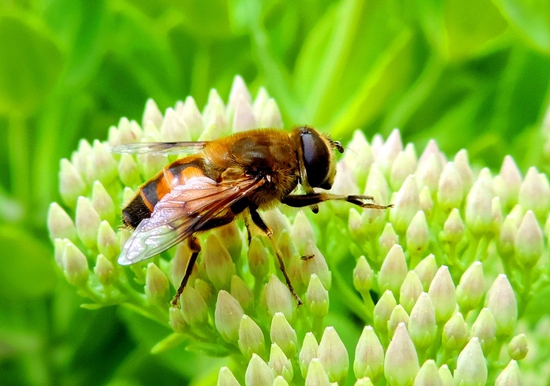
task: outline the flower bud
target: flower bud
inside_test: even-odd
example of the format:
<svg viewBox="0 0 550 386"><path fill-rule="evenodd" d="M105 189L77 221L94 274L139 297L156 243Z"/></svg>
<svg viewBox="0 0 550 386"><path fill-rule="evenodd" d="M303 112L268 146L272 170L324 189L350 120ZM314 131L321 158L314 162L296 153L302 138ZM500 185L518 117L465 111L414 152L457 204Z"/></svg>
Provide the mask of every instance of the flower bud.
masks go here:
<svg viewBox="0 0 550 386"><path fill-rule="evenodd" d="M418 355L412 340L407 332L407 327L403 323L398 326L392 339L388 347L385 358L384 367L384 374L389 384L403 385L412 383L419 370Z"/></svg>
<svg viewBox="0 0 550 386"><path fill-rule="evenodd" d="M359 129L354 131L352 138L347 147L347 150L342 158L344 162L352 167L354 177L357 182L357 184L360 188L365 186L368 173L374 161L374 157L372 149L365 137L364 133Z"/></svg>
<svg viewBox="0 0 550 386"><path fill-rule="evenodd" d="M488 308L483 308L471 328L470 337L476 337L478 338L482 348L485 355L489 354L493 348L496 340L496 329L497 329L494 317L493 316Z"/></svg>
<svg viewBox="0 0 550 386"><path fill-rule="evenodd" d="M455 386L454 380L452 375L447 365L445 364L439 368L439 374L442 381L442 386Z"/></svg>
<svg viewBox="0 0 550 386"><path fill-rule="evenodd" d="M76 208L76 227L77 233L80 239L87 248L92 249L96 246L98 231L101 221L99 214L96 212L91 203L87 198L80 196L78 200Z"/></svg>
<svg viewBox="0 0 550 386"><path fill-rule="evenodd" d="M451 210L451 211L447 219L444 224L444 228L440 235L440 240L445 241L449 243L455 245L459 243L462 239L464 235L464 225L460 216L459 210L455 208Z"/></svg>
<svg viewBox="0 0 550 386"><path fill-rule="evenodd" d="M548 187L543 178L535 167L530 167L522 183L519 190L519 197L518 202L524 209L531 210L536 213L538 218L540 219L546 216L550 202L550 193Z"/></svg>
<svg viewBox="0 0 550 386"><path fill-rule="evenodd" d="M214 298L215 290L209 283L209 282L202 280L198 278L194 280L194 287L195 289L200 295L203 298L207 305L214 305L216 299Z"/></svg>
<svg viewBox="0 0 550 386"><path fill-rule="evenodd" d="M72 242L68 239L55 239L54 242L54 256L56 263L59 268L63 270L64 268L64 258L65 248L67 244L71 243Z"/></svg>
<svg viewBox="0 0 550 386"><path fill-rule="evenodd" d="M228 367L224 366L220 369L218 376L217 386L240 386L240 384L231 371Z"/></svg>
<svg viewBox="0 0 550 386"><path fill-rule="evenodd" d="M521 375L517 361L512 359L506 367L500 374L497 378L495 382L495 386L519 386L522 384L521 379Z"/></svg>
<svg viewBox="0 0 550 386"><path fill-rule="evenodd" d="M423 255L427 250L429 246L430 239L430 235L428 226L425 215L423 211L418 211L416 215L413 218L407 230L406 236L407 238L407 250L413 255Z"/></svg>
<svg viewBox="0 0 550 386"><path fill-rule="evenodd" d="M259 386L272 385L274 380L274 376L273 372L270 368L261 358L261 357L254 353L249 363L245 373L245 382L246 386Z"/></svg>
<svg viewBox="0 0 550 386"><path fill-rule="evenodd" d="M48 214L48 228L51 240L67 238L73 241L75 241L77 235L75 225L70 217L60 205L54 202L50 206Z"/></svg>
<svg viewBox="0 0 550 386"><path fill-rule="evenodd" d="M519 190L522 182L522 177L518 167L514 160L511 156L507 155L504 158L499 175L495 177L494 181L495 193L500 197L503 207L508 209L517 203Z"/></svg>
<svg viewBox="0 0 550 386"><path fill-rule="evenodd" d="M266 285L266 303L269 314L274 315L279 312L283 313L287 319L292 320L294 316L295 305L291 294L287 286L280 281L277 276L271 274L269 281Z"/></svg>
<svg viewBox="0 0 550 386"><path fill-rule="evenodd" d="M454 208L460 208L464 194L464 190L462 181L460 175L453 162L448 162L444 168L439 181L437 196L439 205L446 211L450 211Z"/></svg>
<svg viewBox="0 0 550 386"><path fill-rule="evenodd" d="M381 266L378 277L378 284L381 291L389 290L396 294L399 293L400 288L407 274L408 270L404 253L402 247L396 243L388 253Z"/></svg>
<svg viewBox="0 0 550 386"><path fill-rule="evenodd" d="M88 263L86 257L77 247L68 240L64 239L66 243L63 255L63 265L65 277L69 283L74 286L83 286L87 282L89 275Z"/></svg>
<svg viewBox="0 0 550 386"><path fill-rule="evenodd" d="M60 194L64 201L69 207L74 208L78 197L84 195L86 192L87 187L80 173L70 161L66 159L62 159L60 162L59 185Z"/></svg>
<svg viewBox="0 0 550 386"><path fill-rule="evenodd" d="M108 186L118 178L118 173L117 162L114 158L112 153L108 150L108 145L104 144L97 140L93 141L92 155L87 158L86 169L87 178L89 182L97 180L102 182L102 184Z"/></svg>
<svg viewBox="0 0 550 386"><path fill-rule="evenodd" d="M375 158L376 165L378 166L385 176L389 175L393 164L399 153L403 150L403 146L399 130L398 129L394 129L389 136L386 141L382 146L378 154Z"/></svg>
<svg viewBox="0 0 550 386"><path fill-rule="evenodd" d="M427 291L432 281L435 276L438 269L437 266L434 255L430 254L421 261L414 269L420 280L422 284L424 291Z"/></svg>
<svg viewBox="0 0 550 386"><path fill-rule="evenodd" d="M185 141L191 141L191 135L188 128L184 121L180 117L178 113L172 108L168 108L165 113L164 118L160 127L160 135L164 141L170 142Z"/></svg>
<svg viewBox="0 0 550 386"><path fill-rule="evenodd" d="M321 318L325 317L328 313L329 309L329 296L328 292L324 287L320 280L316 274L312 274L309 283L306 294L306 304L312 316L316 317Z"/></svg>
<svg viewBox="0 0 550 386"><path fill-rule="evenodd" d="M185 330L186 325L185 321L183 317L182 310L178 307L170 307L169 310L169 323L173 330L177 333L183 333Z"/></svg>
<svg viewBox="0 0 550 386"><path fill-rule="evenodd" d="M170 273L170 278L173 286L177 288L180 284L184 276L191 256L193 252L190 249L187 242L183 242L178 245L174 256L170 263L171 264ZM197 275L197 266L195 265L192 269L189 279L189 282L194 282Z"/></svg>
<svg viewBox="0 0 550 386"><path fill-rule="evenodd" d="M406 312L410 314L411 311L418 298L423 291L422 284L418 276L415 271L409 271L401 287L400 292L400 304L402 305Z"/></svg>
<svg viewBox="0 0 550 386"><path fill-rule="evenodd" d="M246 310L251 310L254 304L254 298L253 294L251 290L245 282L237 275L233 275L231 282L231 288L230 292L233 297L238 300L242 307Z"/></svg>
<svg viewBox="0 0 550 386"><path fill-rule="evenodd" d="M108 259L111 261L115 261L117 256L120 254L120 244L118 240L117 235L108 222L105 220L101 222L98 230L97 245L100 253L104 255Z"/></svg>
<svg viewBox="0 0 550 386"><path fill-rule="evenodd" d="M393 310L388 321L388 335L391 339L397 327L401 323L405 323L403 324L408 325L409 320L409 316L402 306L399 303Z"/></svg>
<svg viewBox="0 0 550 386"><path fill-rule="evenodd" d="M467 150L463 149L456 154L454 160L454 164L456 168L460 175L462 182L463 182L464 192L466 192L472 187L473 183L473 173L469 163Z"/></svg>
<svg viewBox="0 0 550 386"><path fill-rule="evenodd" d="M394 207L390 212L390 220L398 234L404 234L413 218L420 208L419 191L417 183L414 175L410 175L405 181L395 197L394 203Z"/></svg>
<svg viewBox="0 0 550 386"><path fill-rule="evenodd" d="M355 382L354 386L372 386L374 385L370 378L367 377L363 378L357 379L356 384Z"/></svg>
<svg viewBox="0 0 550 386"><path fill-rule="evenodd" d="M240 322L238 333L238 346L241 352L249 361L254 353L255 353L261 356L265 355L265 339L262 331L253 319L246 315L243 315Z"/></svg>
<svg viewBox="0 0 550 386"><path fill-rule="evenodd" d="M362 296L368 296L369 292L373 285L374 275L374 271L370 267L365 257L366 256L360 256L357 262L357 264L353 272L353 281L355 289L360 292Z"/></svg>
<svg viewBox="0 0 550 386"><path fill-rule="evenodd" d="M349 357L345 346L333 327L327 327L324 332L319 345L318 353L318 357L325 370L328 375L331 382L345 383L345 382L349 368Z"/></svg>
<svg viewBox="0 0 550 386"><path fill-rule="evenodd" d="M215 233L217 233L219 240L223 241L223 245L229 253L232 259L236 263L241 255L242 243L241 236L238 225L234 220L233 222L218 228L216 228Z"/></svg>
<svg viewBox="0 0 550 386"><path fill-rule="evenodd" d="M133 121L129 121L128 118L124 117L120 119L118 126L118 140L120 144L124 144L138 142L142 138L143 134L141 128L137 122ZM91 152L91 146L90 149Z"/></svg>
<svg viewBox="0 0 550 386"><path fill-rule="evenodd" d="M287 357L292 358L296 354L297 346L297 336L295 331L289 323L284 314L280 312L274 314L271 325L270 334L270 338L272 343L276 343L283 351L287 356Z"/></svg>
<svg viewBox="0 0 550 386"><path fill-rule="evenodd" d="M398 235L395 232L391 223L388 222L385 226L383 231L378 240L379 244L379 254L381 258L385 257L394 245L398 243L399 239Z"/></svg>
<svg viewBox="0 0 550 386"><path fill-rule="evenodd" d="M310 363L308 369L307 375L305 381L305 386L330 386L329 376L325 371L321 362L318 358L313 358Z"/></svg>
<svg viewBox="0 0 550 386"><path fill-rule="evenodd" d="M291 228L291 233L292 239L296 244L300 253L304 252L307 242L310 241L315 245L316 239L314 231L310 222L303 211L299 211L296 215L293 224Z"/></svg>
<svg viewBox="0 0 550 386"><path fill-rule="evenodd" d="M525 267L533 267L539 260L544 250L544 244L542 231L533 212L529 209L525 214L519 226L515 240L515 246L516 260Z"/></svg>
<svg viewBox="0 0 550 386"><path fill-rule="evenodd" d="M401 151L397 156L392 166L389 177L389 181L393 191L397 191L400 189L407 177L415 172L417 165L417 161L416 156L414 150L412 151Z"/></svg>
<svg viewBox="0 0 550 386"><path fill-rule="evenodd" d="M232 276L236 274L236 269L229 253L218 237L215 233L211 233L208 237L203 250L203 259L208 277L216 289L229 289Z"/></svg>
<svg viewBox="0 0 550 386"><path fill-rule="evenodd" d="M123 184L127 186L134 187L140 185L141 181L141 177L138 166L133 156L129 154L122 154L118 164L118 173Z"/></svg>
<svg viewBox="0 0 550 386"><path fill-rule="evenodd" d="M326 289L330 290L332 279L332 275L328 267L326 260L314 243L310 239L306 244L305 251L305 255L309 257L309 258L301 260L302 281L307 284L312 274L316 274Z"/></svg>
<svg viewBox="0 0 550 386"><path fill-rule="evenodd" d="M258 237L253 237L249 246L248 255L248 260L250 271L257 281L262 281L265 276L269 270L269 261L267 252L261 241Z"/></svg>
<svg viewBox="0 0 550 386"><path fill-rule="evenodd" d="M513 333L518 314L518 310L517 303L514 292L506 276L507 275L500 274L495 280L493 284L487 293L486 300L486 306L491 312L494 317L497 327L497 336L508 336Z"/></svg>
<svg viewBox="0 0 550 386"><path fill-rule="evenodd" d="M384 362L384 351L382 346L372 327L370 326L365 326L356 347L354 365L354 373L357 378L369 377L373 382L377 382L382 375Z"/></svg>
<svg viewBox="0 0 550 386"><path fill-rule="evenodd" d="M208 312L207 314L208 307L205 301L197 290L191 286L187 286L183 292L180 299L182 314L185 322L191 326L199 328L204 324L208 322ZM225 312L232 312L226 309L231 307L231 304L227 304L224 309ZM223 327L230 328L223 324ZM220 328L217 329L221 334ZM219 311L217 307L215 311ZM232 341L236 340L236 336ZM219 301L220 296L218 296Z"/></svg>
<svg viewBox="0 0 550 386"><path fill-rule="evenodd" d="M80 139L78 146L78 150L72 153L71 158L71 162L79 173L80 173L84 179L86 176L86 171L88 159L92 156L93 151L92 147L89 142L85 139Z"/></svg>
<svg viewBox="0 0 550 386"><path fill-rule="evenodd" d="M112 199L104 187L99 181L95 181L93 185L92 194L92 205L97 212L103 220L107 220L109 223L113 223L115 219L115 207Z"/></svg>
<svg viewBox="0 0 550 386"><path fill-rule="evenodd" d="M411 313L408 325L408 331L411 339L420 350L429 346L434 340L437 332L436 317L436 311L428 294L423 292L419 297L411 312Z"/></svg>
<svg viewBox="0 0 550 386"><path fill-rule="evenodd" d="M465 211L465 221L472 233L478 235L489 232L493 229L492 225L493 221L492 210L492 196L490 191L487 187L488 181L482 179L478 179L470 191L467 197Z"/></svg>
<svg viewBox="0 0 550 386"><path fill-rule="evenodd" d="M437 323L444 323L451 317L455 310L456 306L455 287L447 266L441 266L435 276L430 285L428 293L436 311Z"/></svg>
<svg viewBox="0 0 550 386"><path fill-rule="evenodd" d="M307 332L303 340L302 347L299 354L299 358L300 370L303 378L306 378L309 365L312 359L318 357L318 350L319 346L315 337L312 332Z"/></svg>
<svg viewBox="0 0 550 386"><path fill-rule="evenodd" d="M499 253L507 257L512 255L515 251L515 242L519 226L523 218L523 209L520 205L516 205L512 211L508 214L501 225L499 243L498 242Z"/></svg>
<svg viewBox="0 0 550 386"><path fill-rule="evenodd" d="M238 338L240 324L244 312L239 302L227 292L221 289L218 294L215 312L215 324L216 328L223 338L225 340L230 343L236 342Z"/></svg>
<svg viewBox="0 0 550 386"><path fill-rule="evenodd" d="M466 314L469 311L476 308L480 302L484 294L484 285L485 283L482 262L477 261L472 263L464 273L461 278L456 290L456 298L461 310Z"/></svg>
<svg viewBox="0 0 550 386"><path fill-rule="evenodd" d="M391 314L393 310L397 304L395 298L390 290L386 290L374 307L374 327L376 331L383 334L387 334L387 324L390 318Z"/></svg>
<svg viewBox="0 0 550 386"><path fill-rule="evenodd" d="M149 122L153 123L155 126L160 127L162 123L163 118L162 114L155 101L151 98L147 99L142 120L142 124L144 127L146 123Z"/></svg>
<svg viewBox="0 0 550 386"><path fill-rule="evenodd" d="M94 272L99 281L103 286L107 286L113 283L116 278L114 272L114 268L111 262L103 255L99 254L97 258L96 266L94 268Z"/></svg>
<svg viewBox="0 0 550 386"><path fill-rule="evenodd" d="M443 382L439 373L439 370L434 360L430 359L423 364L415 378L414 382L414 386L442 386Z"/></svg>
<svg viewBox="0 0 550 386"><path fill-rule="evenodd" d="M426 216L426 217L430 218L433 210L434 204L430 190L427 186L423 186L419 193L419 196L420 210L424 212Z"/></svg>
<svg viewBox="0 0 550 386"><path fill-rule="evenodd" d="M427 186L432 192L436 192L438 188L439 181L442 170L442 166L439 154L440 154L438 150L438 154L434 153L430 154L427 158L423 159L421 158L418 166L416 174L418 179L419 187L421 188Z"/></svg>
<svg viewBox="0 0 550 386"><path fill-rule="evenodd" d="M188 96L185 101L183 107L177 110L183 121L186 125L190 133L192 140L198 140L199 136L204 132L205 127L199 110L193 97Z"/></svg>
<svg viewBox="0 0 550 386"><path fill-rule="evenodd" d="M283 376L279 375L276 377L275 378L273 384L273 386L289 386L288 382L286 380Z"/></svg>
<svg viewBox="0 0 550 386"><path fill-rule="evenodd" d="M466 346L459 355L457 361L457 366L454 373L454 380L457 385L477 385L482 386L486 384L488 375L487 365L481 346L477 337L472 337Z"/></svg>
<svg viewBox="0 0 550 386"><path fill-rule="evenodd" d="M283 128L283 123L281 113L279 108L276 102L273 98L269 98L266 102L262 111L260 115L259 120L260 127L264 127Z"/></svg>
<svg viewBox="0 0 550 386"><path fill-rule="evenodd" d="M273 343L271 347L269 365L273 370L277 376L282 376L287 382L291 382L293 378L294 374L292 363L277 344Z"/></svg>
<svg viewBox="0 0 550 386"><path fill-rule="evenodd" d="M526 336L525 334L519 334L512 339L508 345L508 352L511 358L515 360L520 360L524 359L528 352L528 348Z"/></svg>
<svg viewBox="0 0 550 386"><path fill-rule="evenodd" d="M449 320L445 325L443 329L442 338L442 342L445 347L452 351L457 350L462 350L467 343L469 339L468 327L464 320L463 316L460 312L456 312Z"/></svg>

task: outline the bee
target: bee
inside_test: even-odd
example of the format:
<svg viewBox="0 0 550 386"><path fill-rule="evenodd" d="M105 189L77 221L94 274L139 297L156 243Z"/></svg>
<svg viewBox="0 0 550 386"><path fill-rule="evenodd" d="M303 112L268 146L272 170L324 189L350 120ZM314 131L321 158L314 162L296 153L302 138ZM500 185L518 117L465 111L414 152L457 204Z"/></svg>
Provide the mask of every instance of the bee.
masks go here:
<svg viewBox="0 0 550 386"><path fill-rule="evenodd" d="M119 153L143 153L176 154L196 152L169 164L153 178L143 184L122 211L122 219L125 225L133 230L118 259L119 265L130 265L157 255L181 242L186 241L192 253L180 285L171 303L176 306L189 278L201 248L196 234L231 223L238 216L244 217L250 243L250 227L252 221L272 242L282 274L290 291L300 306L301 301L294 290L285 268L282 256L274 242L272 230L266 225L258 211L280 203L293 207L310 207L316 214L319 203L330 200L342 200L363 208L384 209L392 207L374 204L372 197L363 195L337 195L324 192L316 192L314 188L329 190L333 184L336 172L335 149L341 153L345 150L340 143L308 126L300 126L293 129L290 133L281 129L259 129L242 132L212 141L194 142L137 143L113 147L113 151ZM305 194L291 194L301 184Z"/></svg>

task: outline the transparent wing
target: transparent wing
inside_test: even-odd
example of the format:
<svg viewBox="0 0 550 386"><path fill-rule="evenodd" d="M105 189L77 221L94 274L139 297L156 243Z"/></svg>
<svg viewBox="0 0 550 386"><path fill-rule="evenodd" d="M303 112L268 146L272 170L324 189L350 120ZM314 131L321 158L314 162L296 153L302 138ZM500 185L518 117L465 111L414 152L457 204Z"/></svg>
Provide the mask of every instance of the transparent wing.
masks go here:
<svg viewBox="0 0 550 386"><path fill-rule="evenodd" d="M127 265L142 261L158 254L181 242L203 228L210 220L223 216L236 201L249 195L265 182L261 179L245 178L231 182L217 183L208 177L198 177L190 179L186 184L175 187L172 191L163 197L156 205L150 218L142 220L124 246L118 261L120 265Z"/></svg>
<svg viewBox="0 0 550 386"><path fill-rule="evenodd" d="M155 154L160 155L183 154L192 154L202 150L208 141L190 141L188 142L140 142L121 145L111 147L110 150L112 153L125 154Z"/></svg>

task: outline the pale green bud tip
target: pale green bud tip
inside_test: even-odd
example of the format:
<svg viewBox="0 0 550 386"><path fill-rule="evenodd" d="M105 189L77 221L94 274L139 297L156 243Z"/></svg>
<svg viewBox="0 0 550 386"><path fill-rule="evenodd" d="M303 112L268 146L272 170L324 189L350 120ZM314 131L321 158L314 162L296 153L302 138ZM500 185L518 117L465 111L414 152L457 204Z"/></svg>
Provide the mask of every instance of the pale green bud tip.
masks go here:
<svg viewBox="0 0 550 386"><path fill-rule="evenodd" d="M397 327L400 323L405 323L403 324L408 325L410 317L404 309L402 305L398 304L393 310L390 317L388 321L388 334L391 339Z"/></svg>
<svg viewBox="0 0 550 386"><path fill-rule="evenodd" d="M413 218L420 209L419 191L415 176L411 174L405 181L400 189L395 196L394 207L390 212L390 220L397 232L401 234L405 233L409 225Z"/></svg>
<svg viewBox="0 0 550 386"><path fill-rule="evenodd" d="M253 305L254 297L252 291L248 285L238 276L234 275L231 280L231 289L230 294L236 299L237 299L244 309L249 310Z"/></svg>
<svg viewBox="0 0 550 386"><path fill-rule="evenodd" d="M524 359L528 352L528 348L526 336L525 334L519 334L512 339L508 345L508 352L511 358L515 360L519 360Z"/></svg>
<svg viewBox="0 0 550 386"><path fill-rule="evenodd" d="M75 225L70 217L60 205L54 202L50 206L48 214L47 226L48 226L51 240L67 238L73 241L76 237L76 230Z"/></svg>
<svg viewBox="0 0 550 386"><path fill-rule="evenodd" d="M218 376L217 386L240 386L240 384L229 368L225 366L223 366L220 370Z"/></svg>
<svg viewBox="0 0 550 386"><path fill-rule="evenodd" d="M277 376L282 376L286 381L291 382L294 376L294 373L291 361L287 357L279 346L274 342L271 347L269 365L273 370Z"/></svg>
<svg viewBox="0 0 550 386"><path fill-rule="evenodd" d="M444 240L452 244L456 244L461 241L464 235L464 224L461 219L460 214L457 208L452 209L452 210L444 224L444 228L441 236L443 240Z"/></svg>
<svg viewBox="0 0 550 386"><path fill-rule="evenodd" d="M374 272L371 268L366 259L365 256L361 256L358 260L357 264L353 272L353 282L356 289L364 296L368 294L373 285L374 276Z"/></svg>
<svg viewBox="0 0 550 386"><path fill-rule="evenodd" d="M274 376L273 372L269 367L262 359L261 357L256 354L252 354L252 357L249 363L245 373L245 384L248 386L260 386L271 385L274 380Z"/></svg>
<svg viewBox="0 0 550 386"><path fill-rule="evenodd" d="M485 283L482 262L477 261L472 263L464 273L461 278L456 290L456 297L462 311L466 312L477 307L484 294L484 285Z"/></svg>
<svg viewBox="0 0 550 386"><path fill-rule="evenodd" d="M87 176L89 181L99 180L106 185L110 184L117 178L118 174L117 163L112 154L108 149L107 145L95 140L93 144L92 156L87 159L86 170Z"/></svg>
<svg viewBox="0 0 550 386"><path fill-rule="evenodd" d="M289 358L293 357L296 353L297 347L297 335L295 331L290 324L283 313L277 312L273 317L271 325L270 333L270 337L272 342L277 344L285 353Z"/></svg>
<svg viewBox="0 0 550 386"><path fill-rule="evenodd" d="M411 338L419 348L424 348L430 345L435 338L437 329L436 318L436 310L433 305L429 295L426 293L422 293L419 297L411 312L411 313L408 325L408 331Z"/></svg>
<svg viewBox="0 0 550 386"><path fill-rule="evenodd" d="M384 363L384 373L388 383L402 385L411 384L415 378L419 370L418 355L414 345L407 331L407 328L403 322L397 328L387 350Z"/></svg>
<svg viewBox="0 0 550 386"><path fill-rule="evenodd" d="M466 346L459 355L457 361L457 366L454 373L454 380L457 385L471 386L481 386L486 385L488 373L486 361L478 338L476 337L472 337Z"/></svg>
<svg viewBox="0 0 550 386"><path fill-rule="evenodd" d="M424 255L424 252L428 249L430 238L429 230L425 215L423 211L418 211L416 215L413 218L407 230L406 237L407 235L407 248L409 253L419 255Z"/></svg>
<svg viewBox="0 0 550 386"><path fill-rule="evenodd" d="M495 386L519 386L522 384L521 379L521 375L517 361L512 359L506 367L500 374L497 378L495 382Z"/></svg>
<svg viewBox="0 0 550 386"><path fill-rule="evenodd" d="M501 273L495 280L487 294L486 303L487 308L491 310L491 312L494 317L497 327L497 335L502 336L507 336L512 334L518 317L518 310L515 295L510 283L505 275Z"/></svg>
<svg viewBox="0 0 550 386"><path fill-rule="evenodd" d="M129 186L136 186L140 184L141 178L138 166L133 156L129 154L122 154L118 166L118 171L120 178L124 185Z"/></svg>
<svg viewBox="0 0 550 386"><path fill-rule="evenodd" d="M447 162L440 177L437 194L439 204L446 210L450 210L454 208L460 207L464 193L464 187L460 175L453 162Z"/></svg>
<svg viewBox="0 0 550 386"><path fill-rule="evenodd" d="M279 312L283 313L287 319L292 320L295 308L295 304L290 291L287 286L280 281L276 275L271 275L269 281L266 285L266 303L268 310L271 315L274 315Z"/></svg>
<svg viewBox="0 0 550 386"><path fill-rule="evenodd" d="M238 338L240 324L244 312L239 302L227 292L221 289L218 294L215 312L215 324L216 328L223 338L228 342L236 342Z"/></svg>
<svg viewBox="0 0 550 386"><path fill-rule="evenodd" d="M381 291L389 290L397 294L408 272L406 261L403 249L400 245L396 244L391 248L386 257L379 272L378 279L378 283Z"/></svg>
<svg viewBox="0 0 550 386"><path fill-rule="evenodd" d="M354 372L356 378L368 377L374 382L378 381L382 375L384 362L384 351L380 341L371 326L365 326L358 342L355 353Z"/></svg>
<svg viewBox="0 0 550 386"><path fill-rule="evenodd" d="M374 385L370 378L367 377L363 378L357 379L356 384L355 382L354 386L372 386Z"/></svg>
<svg viewBox="0 0 550 386"><path fill-rule="evenodd" d="M385 175L389 175L393 163L397 157L399 153L403 150L403 146L399 130L394 129L381 148L376 159L376 163L380 169Z"/></svg>
<svg viewBox="0 0 550 386"><path fill-rule="evenodd" d="M169 323L173 330L178 333L183 333L185 330L186 323L181 310L179 307L170 307L169 312Z"/></svg>
<svg viewBox="0 0 550 386"><path fill-rule="evenodd" d="M183 316L185 320L189 325L199 327L208 320L207 305L205 301L197 290L191 286L187 286L184 291L181 297L181 306ZM238 323L231 316L233 315L228 316L224 319L226 315L225 313L231 313L233 303L222 306L224 314L218 317L218 306L220 302L218 301L216 312L216 327L218 327L218 318L222 320L223 327L222 331L230 330L236 340L237 332L233 331L238 328ZM233 326L236 322L237 327ZM223 337L225 335L220 331ZM226 321L226 319L230 319L230 321ZM239 323L240 321L240 315L239 317Z"/></svg>
<svg viewBox="0 0 550 386"><path fill-rule="evenodd" d="M263 333L260 328L253 319L246 315L242 315L238 333L238 345L242 354L249 359L251 358L253 353L263 356L265 353L265 346Z"/></svg>
<svg viewBox="0 0 550 386"><path fill-rule="evenodd" d="M59 188L61 196L66 204L71 207L75 205L77 198L85 193L87 186L79 172L71 162L65 158L60 161L60 166L59 179L60 183Z"/></svg>
<svg viewBox="0 0 550 386"><path fill-rule="evenodd" d="M387 223L384 227L383 231L379 238L379 247L380 245L379 254L381 257L385 257L392 247L400 241L391 223Z"/></svg>
<svg viewBox="0 0 550 386"><path fill-rule="evenodd" d="M391 290L386 290L377 303L374 308L374 327L377 331L382 332L387 332L387 323L389 319L394 308L396 307L397 303L393 294Z"/></svg>
<svg viewBox="0 0 550 386"><path fill-rule="evenodd" d="M319 278L316 274L312 274L311 277L306 294L306 304L312 315L318 317L323 317L327 315L329 310L329 296L328 292L324 287Z"/></svg>
<svg viewBox="0 0 550 386"><path fill-rule="evenodd" d="M330 382L328 374L325 371L321 362L318 358L313 358L310 363L305 381L305 386L329 386Z"/></svg>
<svg viewBox="0 0 550 386"><path fill-rule="evenodd" d="M523 182L520 187L518 203L524 208L533 210L539 216L544 214L548 209L550 202L550 195L548 186L545 182L543 175L541 175L535 167L531 167L528 171Z"/></svg>
<svg viewBox="0 0 550 386"><path fill-rule="evenodd" d="M248 254L248 261L250 270L253 276L258 280L262 280L266 275L269 269L269 261L267 251L258 237L253 237L249 247Z"/></svg>
<svg viewBox="0 0 550 386"><path fill-rule="evenodd" d="M100 225L98 231L97 245L100 253L107 257L111 261L115 261L120 252L120 243L115 232L107 220L103 220Z"/></svg>
<svg viewBox="0 0 550 386"><path fill-rule="evenodd" d="M73 244L67 240L63 255L63 265L65 277L70 284L76 286L82 286L87 282L89 275L88 263L84 254Z"/></svg>
<svg viewBox="0 0 550 386"><path fill-rule="evenodd" d="M493 316L491 312L488 308L483 308L471 328L470 337L476 337L478 338L483 350L486 355L490 353L495 344L497 327Z"/></svg>
<svg viewBox="0 0 550 386"><path fill-rule="evenodd" d="M331 382L337 382L341 383L345 382L349 368L349 357L345 346L336 331L333 327L327 327L324 332L319 345L318 355L319 359L328 375Z"/></svg>
<svg viewBox="0 0 550 386"><path fill-rule="evenodd" d="M304 252L305 256L313 256L310 258L301 260L301 267L302 279L306 284L309 281L311 274L316 274L326 289L330 290L332 279L332 275L329 269L325 258L312 240L307 240Z"/></svg>
<svg viewBox="0 0 550 386"><path fill-rule="evenodd" d="M443 364L439 369L439 374L442 381L442 386L455 386L454 380L451 372L449 368L446 364Z"/></svg>
<svg viewBox="0 0 550 386"><path fill-rule="evenodd" d="M308 332L305 336L303 341L302 348L300 351L299 356L300 370L303 378L306 378L307 373L311 360L318 357L318 350L319 346L317 341L315 337L312 332Z"/></svg>
<svg viewBox="0 0 550 386"><path fill-rule="evenodd" d="M418 276L414 270L408 272L406 277L401 287L400 292L400 303L407 312L410 313L414 306L418 298L423 291L422 284Z"/></svg>
<svg viewBox="0 0 550 386"><path fill-rule="evenodd" d="M422 284L424 291L428 290L432 281L435 276L438 269L434 254L430 254L421 261L414 269L420 280Z"/></svg>
<svg viewBox="0 0 550 386"><path fill-rule="evenodd" d="M222 243L219 238L215 233L211 233L208 237L203 250L203 259L208 277L216 289L229 289L232 277L236 272L236 268L226 247Z"/></svg>
<svg viewBox="0 0 550 386"><path fill-rule="evenodd" d="M94 268L94 272L98 279L101 284L105 286L109 285L113 283L115 279L114 268L111 262L103 255L99 254L97 258L96 266Z"/></svg>
<svg viewBox="0 0 550 386"><path fill-rule="evenodd" d="M153 263L149 263L147 267L146 276L145 293L148 300L152 303L156 303L163 304L168 301L169 291L169 283L167 278L163 272Z"/></svg>
<svg viewBox="0 0 550 386"><path fill-rule="evenodd" d="M525 214L519 226L515 240L515 249L517 261L524 266L531 267L535 265L539 260L544 250L544 243L542 231L532 210L528 210Z"/></svg>
<svg viewBox="0 0 550 386"><path fill-rule="evenodd" d="M78 199L76 210L76 228L78 236L86 247L90 249L94 248L96 245L99 227L101 222L101 218L97 212L93 207L89 199L81 196Z"/></svg>
<svg viewBox="0 0 550 386"><path fill-rule="evenodd" d="M439 373L439 370L434 360L430 359L425 362L420 369L414 381L414 386L443 386L443 382Z"/></svg>
<svg viewBox="0 0 550 386"><path fill-rule="evenodd" d="M451 276L447 266L441 266L437 272L430 286L428 293L436 311L436 316L438 323L447 321L452 315L456 307L455 287Z"/></svg>
<svg viewBox="0 0 550 386"><path fill-rule="evenodd" d="M470 191L467 197L465 213L465 221L471 231L475 234L483 234L492 230L493 215L492 210L492 197L491 192L487 185L491 183L480 177L476 182Z"/></svg>
<svg viewBox="0 0 550 386"><path fill-rule="evenodd" d="M114 203L112 199L101 182L95 181L93 185L92 196L92 205L98 213L102 219L110 222L114 222L116 216Z"/></svg>
<svg viewBox="0 0 550 386"><path fill-rule="evenodd" d="M463 316L460 312L456 312L449 320L445 325L443 330L442 337L442 341L445 346L451 350L462 350L467 343L469 338L468 327L464 320Z"/></svg>

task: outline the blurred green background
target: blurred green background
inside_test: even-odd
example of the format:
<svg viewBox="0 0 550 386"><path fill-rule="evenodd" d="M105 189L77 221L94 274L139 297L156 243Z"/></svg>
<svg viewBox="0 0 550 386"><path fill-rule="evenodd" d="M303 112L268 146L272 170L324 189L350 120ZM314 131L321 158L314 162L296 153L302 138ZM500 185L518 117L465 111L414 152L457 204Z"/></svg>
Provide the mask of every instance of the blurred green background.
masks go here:
<svg viewBox="0 0 550 386"><path fill-rule="evenodd" d="M530 164L540 163L541 126L549 100L550 64L550 3L546 0L462 0L407 2L400 0L359 1L221 0L156 1L134 0L4 0L0 2L0 129L4 139L0 146L0 384L21 385L160 384L216 382L207 371L197 378L193 373L196 368L218 367L221 360L208 360L181 350L155 356L148 355L151 346L168 332L132 313L113 308L91 311L78 308L82 301L55 269L45 223L49 202L59 200L57 175L60 157L69 157L81 138L106 140L108 127L124 116L140 122L146 98L154 98L162 111L191 94L202 108L212 86L226 99L235 74L242 75L254 96L262 84L279 103L286 125L309 123L344 141L359 127L370 137L375 133L386 135L395 127L400 128L405 142L413 141L420 150L433 137L449 157L462 148L469 149L471 162L497 171L504 155L512 153L524 173Z"/></svg>

